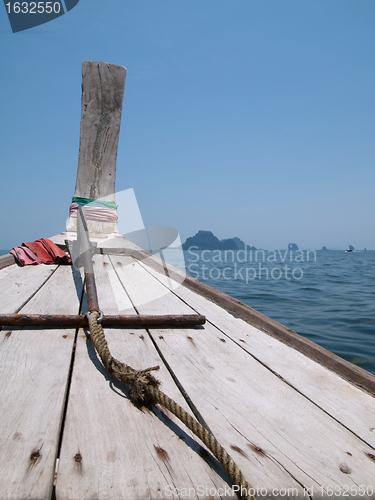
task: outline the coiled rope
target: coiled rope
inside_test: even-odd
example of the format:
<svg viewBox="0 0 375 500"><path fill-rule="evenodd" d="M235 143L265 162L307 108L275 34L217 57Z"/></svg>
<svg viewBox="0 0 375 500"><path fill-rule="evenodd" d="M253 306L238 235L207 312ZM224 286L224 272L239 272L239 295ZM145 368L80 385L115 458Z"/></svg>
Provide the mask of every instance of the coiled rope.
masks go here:
<svg viewBox="0 0 375 500"><path fill-rule="evenodd" d="M203 442L225 469L234 485L238 486L238 492L243 500L255 500L254 496L249 494L251 487L244 478L241 471L232 458L220 444L209 430L204 427L194 418L186 412L183 408L161 391L159 389L160 382L149 372L158 370L160 366L156 366L142 370L136 370L114 358L111 354L101 324L97 322L99 314L96 310L89 313L89 323L90 335L96 350L108 372L111 376L124 383L130 385L130 398L136 405L159 404L163 406L177 417Z"/></svg>

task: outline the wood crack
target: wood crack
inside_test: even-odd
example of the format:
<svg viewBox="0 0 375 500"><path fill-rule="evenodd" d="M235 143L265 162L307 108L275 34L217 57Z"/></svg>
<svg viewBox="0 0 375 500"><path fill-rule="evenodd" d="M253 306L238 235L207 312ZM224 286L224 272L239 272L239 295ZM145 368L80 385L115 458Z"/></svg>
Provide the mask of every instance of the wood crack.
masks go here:
<svg viewBox="0 0 375 500"><path fill-rule="evenodd" d="M47 282L57 270L60 266L57 266L49 275L43 282L28 298L23 304L14 311L16 314L20 312L21 309L32 299Z"/></svg>
<svg viewBox="0 0 375 500"><path fill-rule="evenodd" d="M306 491L310 500L313 500L308 492L308 488L299 480L295 477L293 473L286 468L283 464L272 455L268 452L266 453L260 449L263 455L268 458L280 468L286 472L293 480L303 488L304 496ZM252 443L248 438L227 419L226 419L229 424L232 428L242 436L249 443L256 448L259 448ZM292 463L302 472L309 477L315 482L319 484L318 482L302 469L294 462ZM284 457L289 458L272 443L271 443ZM267 441L269 441L267 437L260 433Z"/></svg>

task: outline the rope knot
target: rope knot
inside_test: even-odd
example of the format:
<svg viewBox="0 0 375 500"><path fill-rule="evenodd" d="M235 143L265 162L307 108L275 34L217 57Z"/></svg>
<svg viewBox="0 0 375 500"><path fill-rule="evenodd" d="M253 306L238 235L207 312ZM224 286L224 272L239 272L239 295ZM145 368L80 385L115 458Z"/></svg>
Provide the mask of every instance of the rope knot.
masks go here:
<svg viewBox="0 0 375 500"><path fill-rule="evenodd" d="M129 382L130 388L130 397L133 403L138 406L146 406L146 405L154 402L154 398L152 396L152 391L149 391L150 387L158 388L160 382L149 372L154 371L159 369L159 365L142 370L134 370L134 371Z"/></svg>

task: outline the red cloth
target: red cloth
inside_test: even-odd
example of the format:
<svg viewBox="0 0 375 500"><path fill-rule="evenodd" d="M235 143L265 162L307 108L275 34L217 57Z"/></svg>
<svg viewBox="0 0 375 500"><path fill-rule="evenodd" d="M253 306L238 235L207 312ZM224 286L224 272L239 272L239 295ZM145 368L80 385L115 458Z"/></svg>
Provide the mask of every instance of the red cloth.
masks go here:
<svg viewBox="0 0 375 500"><path fill-rule="evenodd" d="M71 260L66 253L50 240L48 239L41 238L40 240L35 240L38 242L40 241L46 249L55 260L53 261L56 263L71 263Z"/></svg>
<svg viewBox="0 0 375 500"><path fill-rule="evenodd" d="M42 238L32 242L22 243L22 247L26 247L30 250L40 259L42 263L49 264L59 263L60 264L67 263L65 264L71 263L71 259L65 254L65 252L55 245L51 240Z"/></svg>
<svg viewBox="0 0 375 500"><path fill-rule="evenodd" d="M26 265L37 265L42 263L40 259L30 250L26 247L16 247L12 249L10 253L11 253L22 267Z"/></svg>
<svg viewBox="0 0 375 500"><path fill-rule="evenodd" d="M40 259L42 263L47 264L51 264L55 263L53 258L44 247L41 242L36 241L34 242L22 243L22 246L26 247L30 250Z"/></svg>

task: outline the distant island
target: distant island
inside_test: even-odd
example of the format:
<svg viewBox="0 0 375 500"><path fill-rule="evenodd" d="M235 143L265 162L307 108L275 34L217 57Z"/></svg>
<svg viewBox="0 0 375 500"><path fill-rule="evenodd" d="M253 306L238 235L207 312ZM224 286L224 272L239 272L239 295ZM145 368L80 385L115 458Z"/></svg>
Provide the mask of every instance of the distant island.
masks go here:
<svg viewBox="0 0 375 500"><path fill-rule="evenodd" d="M298 245L295 243L289 243L288 247L288 251L298 251L299 249Z"/></svg>
<svg viewBox="0 0 375 500"><path fill-rule="evenodd" d="M246 248L250 250L256 250L255 246L246 245L240 238L236 237L220 240L210 231L199 230L195 236L187 238L186 242L182 246L183 250L186 250L193 246L200 250L244 250L246 246Z"/></svg>

